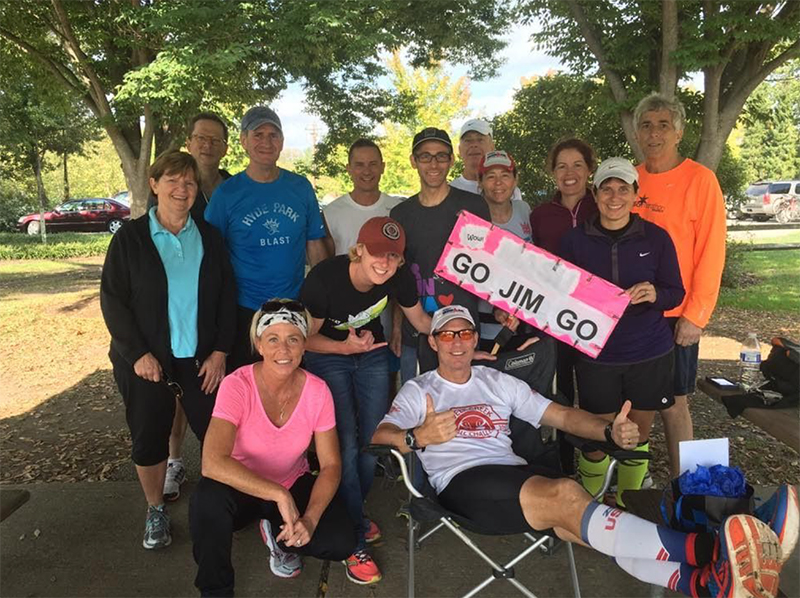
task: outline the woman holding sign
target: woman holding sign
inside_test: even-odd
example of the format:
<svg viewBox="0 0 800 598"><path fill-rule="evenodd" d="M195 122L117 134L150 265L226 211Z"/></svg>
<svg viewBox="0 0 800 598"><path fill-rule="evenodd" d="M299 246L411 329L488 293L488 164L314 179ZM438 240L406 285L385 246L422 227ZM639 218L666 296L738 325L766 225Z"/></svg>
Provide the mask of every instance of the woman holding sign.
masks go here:
<svg viewBox="0 0 800 598"><path fill-rule="evenodd" d="M396 299L408 320L420 333L429 334L431 320L419 302L416 283L410 271L402 266L405 247L405 232L398 222L388 217L374 217L361 226L356 244L349 253L324 260L310 271L301 290L301 299L311 315L311 328L306 346L305 362L309 371L326 381L333 395L342 461L341 495L356 527L358 542L354 553L345 561L348 579L358 584L370 584L381 580L380 571L366 550L366 544L381 537L378 526L364 516L363 505L373 480L376 458L362 452L389 408L389 352L379 317L392 299Z"/></svg>
<svg viewBox="0 0 800 598"><path fill-rule="evenodd" d="M663 312L681 303L684 295L675 247L665 230L630 213L638 192L638 172L628 160L616 157L607 159L600 164L594 176L594 186L599 214L567 234L562 242L560 254L564 259L621 287L630 296L630 303L597 358L579 357L576 370L581 409L612 419L627 399L634 405L629 418L639 425L640 436L639 451L649 451L649 432L656 412L673 405L673 335ZM580 455L579 466L583 486L594 495L600 488L610 460L601 452ZM647 460L621 464L618 473L617 504L624 506L621 499L623 491L639 489L647 471Z"/></svg>

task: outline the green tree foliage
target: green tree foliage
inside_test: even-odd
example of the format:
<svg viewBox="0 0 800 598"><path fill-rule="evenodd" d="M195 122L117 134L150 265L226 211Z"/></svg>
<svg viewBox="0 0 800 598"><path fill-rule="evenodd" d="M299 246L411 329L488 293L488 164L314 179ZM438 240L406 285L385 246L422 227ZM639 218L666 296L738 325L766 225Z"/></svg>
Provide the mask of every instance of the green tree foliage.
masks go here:
<svg viewBox="0 0 800 598"><path fill-rule="evenodd" d="M578 74L602 74L614 98L627 139L637 152L632 111L639 99L654 89L673 97L681 79L694 72L703 72L705 94L700 109L701 132L695 158L715 170L723 154L727 138L734 127L748 97L767 76L789 60L800 56L800 1L770 3L747 0L614 0L522 0L524 19L538 18L542 29L533 37L539 46L560 59Z"/></svg>
<svg viewBox="0 0 800 598"><path fill-rule="evenodd" d="M20 0L0 3L0 36L18 58L47 67L53 84L78 94L104 127L117 152L133 198L134 214L143 211L147 190L147 173L154 141L157 151L181 143L183 135L176 130L197 108L233 106L239 115L247 104L270 102L291 80L303 83L309 105L335 133L329 141L335 146L385 119L393 106L391 95L375 84L385 70L379 58L382 52L405 47L415 67L439 60L473 63L476 76L489 74L498 66L493 57L503 44L499 39L511 17L507 3L490 0L440 0L422 10L414 0L334 0L251 2L233 2L226 0L105 0L101 2Z"/></svg>
<svg viewBox="0 0 800 598"><path fill-rule="evenodd" d="M513 108L495 119L493 123L496 146L512 153L520 171L519 185L524 197L533 204L549 198L554 189L554 184L546 168L546 158L551 147L562 137L578 137L590 143L600 158L615 156L633 157L619 123L616 109L605 84L598 80L587 79L579 75L551 74L526 81L515 95Z"/></svg>
<svg viewBox="0 0 800 598"><path fill-rule="evenodd" d="M562 137L573 136L583 139L594 148L599 160L614 156L620 156L637 161L619 124L617 112L606 83L576 75L551 74L523 82L523 86L515 95L512 109L496 118L493 123L496 146L512 153L519 168L521 190L527 201L537 204L550 198L554 189L554 183L545 166L549 149ZM698 117L703 95L687 90L681 90L680 98L687 108L687 123L680 150L687 155L692 155L700 141L701 124ZM723 191L727 194L739 192L747 181L741 161L726 146L717 173Z"/></svg>
<svg viewBox="0 0 800 598"><path fill-rule="evenodd" d="M4 174L13 179L23 178L25 172L34 179L38 195L40 212L46 211L50 207L43 181L47 153L54 154L63 160L67 156L81 152L84 142L95 134L96 128L93 119L88 118L78 99L73 95L49 85L40 68L28 68L18 62L12 61L4 48L0 48L0 154L2 158ZM19 198L19 194L9 193L5 199ZM42 240L46 240L45 227L41 225Z"/></svg>
<svg viewBox="0 0 800 598"><path fill-rule="evenodd" d="M747 102L744 120L745 124L741 148L741 155L748 168L748 173L751 181L800 178L800 61L795 61L789 66L779 71L756 90Z"/></svg>

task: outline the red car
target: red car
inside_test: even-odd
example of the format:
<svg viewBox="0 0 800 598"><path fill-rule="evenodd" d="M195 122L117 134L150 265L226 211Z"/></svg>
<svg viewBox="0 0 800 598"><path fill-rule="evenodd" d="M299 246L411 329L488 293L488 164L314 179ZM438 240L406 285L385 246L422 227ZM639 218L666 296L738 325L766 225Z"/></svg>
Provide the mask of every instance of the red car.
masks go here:
<svg viewBox="0 0 800 598"><path fill-rule="evenodd" d="M87 198L70 200L57 206L51 211L44 213L47 232L74 231L78 232L99 231L108 231L113 234L119 230L124 222L130 219L130 208L124 204L108 198ZM40 233L40 213L35 213L21 217L18 222L18 229L31 235L36 235Z"/></svg>

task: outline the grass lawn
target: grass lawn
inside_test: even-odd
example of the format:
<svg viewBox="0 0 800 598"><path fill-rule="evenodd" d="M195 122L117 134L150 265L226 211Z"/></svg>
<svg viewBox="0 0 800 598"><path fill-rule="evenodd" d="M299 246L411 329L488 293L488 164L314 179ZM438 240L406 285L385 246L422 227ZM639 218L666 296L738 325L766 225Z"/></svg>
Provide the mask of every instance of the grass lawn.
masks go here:
<svg viewBox="0 0 800 598"><path fill-rule="evenodd" d="M49 260L104 255L113 235L107 233L60 233L47 235L47 244L42 244L40 236L32 236L22 233L6 232L0 234L0 260L30 260L34 259Z"/></svg>
<svg viewBox="0 0 800 598"><path fill-rule="evenodd" d="M779 250L777 251L747 251L743 257L745 271L756 277L756 284L732 288L722 288L718 305L756 311L800 313L800 252L796 250ZM758 242L774 242L760 240Z"/></svg>

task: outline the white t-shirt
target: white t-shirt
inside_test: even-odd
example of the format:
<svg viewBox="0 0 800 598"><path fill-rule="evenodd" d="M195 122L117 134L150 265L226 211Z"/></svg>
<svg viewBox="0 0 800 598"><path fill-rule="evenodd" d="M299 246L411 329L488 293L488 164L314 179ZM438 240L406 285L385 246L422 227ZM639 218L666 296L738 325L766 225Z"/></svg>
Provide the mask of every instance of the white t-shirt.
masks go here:
<svg viewBox="0 0 800 598"><path fill-rule="evenodd" d="M532 237L530 219L531 209L527 202L521 201L511 201L512 214L509 220L505 223L494 223L496 226L513 234L527 242L532 242ZM501 325L497 323L492 314L493 310L492 305L485 300L481 300L479 304L480 319L480 339L494 339L500 331Z"/></svg>
<svg viewBox="0 0 800 598"><path fill-rule="evenodd" d="M481 193L477 180L470 180L461 175L449 183L450 186L480 195ZM522 200L522 196L519 187L515 187L514 191L511 198L513 200Z"/></svg>
<svg viewBox="0 0 800 598"><path fill-rule="evenodd" d="M538 428L541 418L551 401L531 390L527 384L516 378L485 366L473 366L471 378L464 384L456 384L443 379L435 369L409 381L397 393L390 410L381 423L393 424L404 430L421 425L425 420L427 402L426 395L430 393L437 413L452 408L456 415L457 430L456 437L445 443L430 446L417 453L434 489L439 494L457 474L470 468L488 464L509 465L526 464L525 460L513 453L508 419L512 414Z"/></svg>
<svg viewBox="0 0 800 598"><path fill-rule="evenodd" d="M370 206L363 206L355 202L349 193L341 196L323 208L323 213L329 231L335 245L335 255L347 254L350 248L356 244L360 229L366 221L374 217L389 216L390 210L405 199L404 198L388 195L382 192L377 202Z"/></svg>

